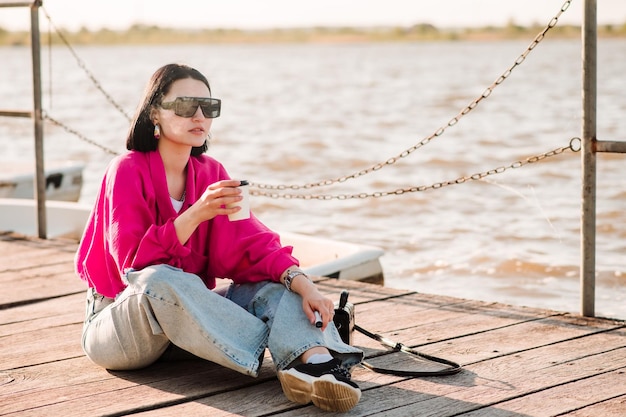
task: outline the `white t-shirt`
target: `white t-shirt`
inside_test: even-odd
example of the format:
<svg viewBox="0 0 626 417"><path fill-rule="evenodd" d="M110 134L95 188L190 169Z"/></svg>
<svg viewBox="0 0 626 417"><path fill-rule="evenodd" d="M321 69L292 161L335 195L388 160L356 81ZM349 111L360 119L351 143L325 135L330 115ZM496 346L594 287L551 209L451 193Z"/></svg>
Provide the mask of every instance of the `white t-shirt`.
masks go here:
<svg viewBox="0 0 626 417"><path fill-rule="evenodd" d="M177 213L181 211L184 201L177 200L171 197L170 197L173 207Z"/></svg>

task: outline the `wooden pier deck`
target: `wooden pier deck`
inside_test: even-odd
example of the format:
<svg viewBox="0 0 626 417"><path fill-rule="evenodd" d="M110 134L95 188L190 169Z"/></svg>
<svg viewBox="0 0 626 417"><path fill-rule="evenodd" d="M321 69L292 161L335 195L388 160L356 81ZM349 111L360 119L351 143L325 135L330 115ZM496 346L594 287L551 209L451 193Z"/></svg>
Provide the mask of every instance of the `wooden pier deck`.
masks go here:
<svg viewBox="0 0 626 417"><path fill-rule="evenodd" d="M334 299L347 287L356 306L357 323L367 329L414 347L426 353L462 363L465 369L457 375L441 377L409 378L378 374L361 367L354 369L353 377L363 390L361 402L345 416L538 416L605 417L626 415L626 330L624 321L587 318L558 312L452 298L329 279L319 279L319 287ZM315 408L291 403L284 397L268 355L259 378L250 378L201 360L157 363L147 369L131 372L110 372L90 363L80 348L85 286L73 273L72 261L76 242L59 240L46 241L3 233L0 241L0 416L116 416L132 414L151 416L304 416L331 415ZM364 347L370 358L385 349L376 342L356 332L354 344ZM380 366L393 364L402 354L387 354L370 360Z"/></svg>

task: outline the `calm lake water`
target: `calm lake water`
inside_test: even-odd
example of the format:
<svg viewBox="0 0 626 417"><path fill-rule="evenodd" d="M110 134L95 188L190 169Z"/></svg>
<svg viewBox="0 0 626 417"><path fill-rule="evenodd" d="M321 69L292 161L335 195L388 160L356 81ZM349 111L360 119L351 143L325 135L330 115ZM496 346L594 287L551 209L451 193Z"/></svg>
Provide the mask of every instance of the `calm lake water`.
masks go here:
<svg viewBox="0 0 626 417"><path fill-rule="evenodd" d="M350 175L397 155L434 133L479 95L506 70L525 49L530 41L393 44L235 45L76 47L76 52L102 86L128 114L132 114L150 74L167 62L186 62L209 76L214 96L223 99L222 116L213 123L213 140L209 153L223 162L233 177L269 184L301 184ZM272 228L379 246L387 252L382 260L388 286L424 292L578 312L579 306L580 212L580 153L567 151L557 156L480 180L436 189L377 198L341 200L303 200L256 197L251 201L256 214ZM335 186L312 188L309 193L330 195L381 192L432 184L500 167L567 145L581 130L581 70L579 41L553 41L548 36L489 98L441 135L392 165ZM44 51L44 107L51 116L115 152L123 152L128 120L104 98L64 46ZM596 314L626 319L626 188L624 155L601 154L598 158ZM606 140L626 140L626 40L601 40L599 44L598 108L598 138ZM51 124L46 124L46 161L73 160L86 162L85 181L81 202L92 202L110 155ZM3 108L31 108L30 53L26 48L0 48L0 94ZM31 121L2 118L0 128L1 160L33 160Z"/></svg>

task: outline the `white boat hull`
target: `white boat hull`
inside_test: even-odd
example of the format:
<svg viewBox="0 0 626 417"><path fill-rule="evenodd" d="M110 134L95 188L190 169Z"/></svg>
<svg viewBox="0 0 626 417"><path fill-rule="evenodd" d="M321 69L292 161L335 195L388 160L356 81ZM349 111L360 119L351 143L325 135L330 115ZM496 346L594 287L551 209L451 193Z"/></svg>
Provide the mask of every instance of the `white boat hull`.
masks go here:
<svg viewBox="0 0 626 417"><path fill-rule="evenodd" d="M356 244L286 232L279 232L283 244L293 246L295 256L300 260L302 269L312 275L329 277L345 280L355 280L380 284L384 283L383 270L379 259L384 253L382 249L373 246ZM46 208L47 236L51 238L66 238L78 240L82 234L92 206L84 204L64 201L46 201ZM0 232L12 232L25 235L37 235L37 211L36 202L31 199L15 199L0 198Z"/></svg>
<svg viewBox="0 0 626 417"><path fill-rule="evenodd" d="M45 169L44 175L46 183L46 199L50 200L69 201L75 202L79 200L83 181L82 173L85 165L78 163L50 163L50 166ZM35 195L35 183L32 167L20 163L12 164L4 162L2 168L0 175L0 198L34 199Z"/></svg>

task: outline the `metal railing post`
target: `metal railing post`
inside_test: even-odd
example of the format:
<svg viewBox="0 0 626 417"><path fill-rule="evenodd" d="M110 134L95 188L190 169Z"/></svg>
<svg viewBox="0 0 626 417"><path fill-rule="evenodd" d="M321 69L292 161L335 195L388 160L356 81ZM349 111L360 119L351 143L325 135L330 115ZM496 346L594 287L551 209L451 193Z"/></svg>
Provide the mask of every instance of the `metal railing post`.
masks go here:
<svg viewBox="0 0 626 417"><path fill-rule="evenodd" d="M33 1L31 8L31 42L32 62L33 84L33 113L35 144L35 195L37 203L37 225L39 238L46 239L47 235L46 206L46 185L44 165L43 123L42 104L41 71L41 55L39 25L39 8L42 4L42 0Z"/></svg>
<svg viewBox="0 0 626 417"><path fill-rule="evenodd" d="M597 0L585 0L582 30L582 146L581 150L582 174L581 241L581 262L580 271L581 301L581 315L586 316L595 316L595 275L596 211L596 128L597 76Z"/></svg>

